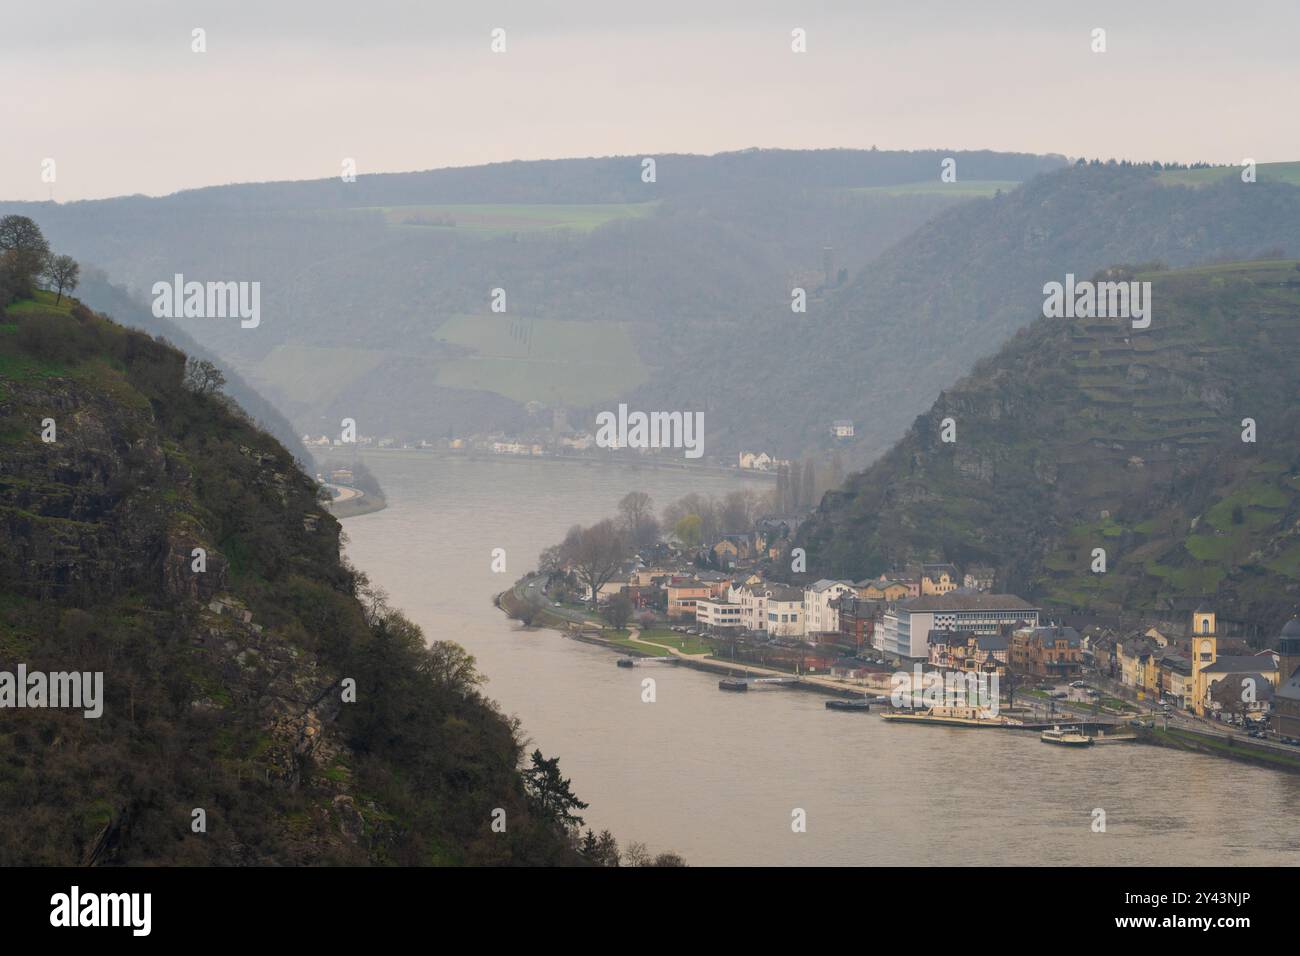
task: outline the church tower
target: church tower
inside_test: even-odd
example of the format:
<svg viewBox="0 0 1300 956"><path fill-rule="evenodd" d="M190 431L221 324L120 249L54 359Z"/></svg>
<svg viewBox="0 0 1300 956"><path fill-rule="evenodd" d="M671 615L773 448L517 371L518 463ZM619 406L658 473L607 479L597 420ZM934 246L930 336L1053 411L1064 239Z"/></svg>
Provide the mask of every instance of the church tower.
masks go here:
<svg viewBox="0 0 1300 956"><path fill-rule="evenodd" d="M1208 677L1202 671L1217 661L1217 625L1215 612L1199 608L1192 615L1190 643L1194 697L1193 708L1197 716L1204 716L1206 698L1209 688Z"/></svg>

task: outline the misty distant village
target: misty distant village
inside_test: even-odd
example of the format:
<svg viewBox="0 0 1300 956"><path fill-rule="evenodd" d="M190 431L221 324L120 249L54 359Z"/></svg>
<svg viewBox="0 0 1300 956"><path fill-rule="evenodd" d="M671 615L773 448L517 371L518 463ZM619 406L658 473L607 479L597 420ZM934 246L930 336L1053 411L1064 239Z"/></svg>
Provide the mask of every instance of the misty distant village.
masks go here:
<svg viewBox="0 0 1300 956"><path fill-rule="evenodd" d="M574 429L564 408L550 409L535 400L525 405L529 418L539 422L536 427L516 433L498 431L440 438L407 439L390 436L357 435L354 442L327 435L302 435L303 444L312 449L342 451L349 449L446 452L450 453L530 458L552 457L606 459L612 454L636 454L641 461L682 466L701 465L759 474L776 474L781 468L794 468L794 462L763 450L743 450L733 454L706 454L698 461L683 455L680 449L672 447L641 447L618 444L603 446L598 440L596 430ZM854 423L846 418L828 423L825 433L830 453L851 445L855 437ZM549 416L549 425L539 424Z"/></svg>

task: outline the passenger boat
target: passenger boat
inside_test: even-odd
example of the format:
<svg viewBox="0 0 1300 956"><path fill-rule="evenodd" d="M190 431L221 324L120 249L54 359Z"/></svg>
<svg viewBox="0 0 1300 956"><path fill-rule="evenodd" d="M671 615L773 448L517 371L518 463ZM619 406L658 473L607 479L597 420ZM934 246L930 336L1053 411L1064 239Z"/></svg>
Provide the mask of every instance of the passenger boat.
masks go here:
<svg viewBox="0 0 1300 956"><path fill-rule="evenodd" d="M1042 731L1040 737L1041 741L1063 746L1091 746L1094 742L1093 737L1087 735L1078 727L1068 727L1062 728L1058 726Z"/></svg>
<svg viewBox="0 0 1300 956"><path fill-rule="evenodd" d="M935 706L920 710L896 710L879 714L883 720L902 723L925 723L949 726L970 727L1008 727L1020 725L1021 721L995 714L988 708L973 706Z"/></svg>
<svg viewBox="0 0 1300 956"><path fill-rule="evenodd" d="M871 706L870 701L863 699L833 699L824 701L826 709L850 711L869 711Z"/></svg>
<svg viewBox="0 0 1300 956"><path fill-rule="evenodd" d="M635 667L635 661L631 658L621 658L616 661L618 667L627 668Z"/></svg>
<svg viewBox="0 0 1300 956"><path fill-rule="evenodd" d="M719 681L719 689L726 691L747 691L749 682L743 679L725 678Z"/></svg>

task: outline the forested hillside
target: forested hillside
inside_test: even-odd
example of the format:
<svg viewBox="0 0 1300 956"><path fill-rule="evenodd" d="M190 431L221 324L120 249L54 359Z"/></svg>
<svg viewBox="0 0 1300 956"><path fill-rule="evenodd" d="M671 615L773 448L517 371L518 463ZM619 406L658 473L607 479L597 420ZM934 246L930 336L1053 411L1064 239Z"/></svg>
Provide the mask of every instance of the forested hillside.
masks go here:
<svg viewBox="0 0 1300 956"><path fill-rule="evenodd" d="M340 558L340 525L318 504L316 487L287 451L205 381L188 375L182 352L45 292L10 303L6 292L0 314L0 672L102 672L102 715L87 718L81 710L8 706L0 732L0 864L157 864L563 863L579 860L554 809L563 805L545 778L520 776L517 728L480 693L473 660L456 644L424 637ZM491 826L498 807L509 824L502 833Z"/></svg>
<svg viewBox="0 0 1300 956"><path fill-rule="evenodd" d="M1277 180L1244 184L1234 175L1198 189L1167 184L1149 167L1088 165L1040 176L1013 191L964 203L937 216L861 270L831 301L800 316L785 312L760 327L759 348L744 355L744 372L721 383L686 374L674 391L679 401L702 402L713 393L714 428L732 430L734 444L797 446L801 441L825 441L829 423L842 418L855 421L854 461L867 462L890 446L939 393L1041 312L1043 284L1073 273L1083 278L1116 262L1162 262L1176 267L1232 259L1300 254L1300 188ZM646 386L650 404L667 399L668 391Z"/></svg>
<svg viewBox="0 0 1300 956"><path fill-rule="evenodd" d="M754 364L789 311L792 287L807 288L812 310L879 253L945 208L1063 165L1062 158L956 151L960 184L937 189L944 152L827 151L749 151L711 156L657 156L654 182L644 182L641 156L499 164L484 167L328 180L218 187L165 197L0 207L38 217L53 240L147 298L152 284L182 272L188 279L261 281L263 322L254 331L220 320L180 319L177 324L280 408L303 431L334 433L342 416L355 418L364 433L418 438L527 427L526 402L569 408L577 425L643 383L658 383L669 394L689 376L704 372L713 386L707 409L717 415L716 450L736 436L736 422L755 432L766 419L764 409L739 405L727 364ZM494 288L507 293L505 314L489 311ZM785 446L801 437L782 433Z"/></svg>
<svg viewBox="0 0 1300 956"><path fill-rule="evenodd" d="M817 514L799 532L812 572L860 579L918 559L995 565L999 588L1032 596L1054 609L1117 613L1136 608L1180 611L1207 599L1229 620L1285 621L1300 600L1300 279L1300 263L1290 260L1225 264L1173 272L1113 270L1107 278L1152 281L1153 315L1149 329L1133 329L1127 321L1048 319L1040 315L970 376L950 387L879 462L825 497ZM1105 572L1095 572L1096 549L1105 549ZM950 419L955 441L944 442L945 419Z"/></svg>

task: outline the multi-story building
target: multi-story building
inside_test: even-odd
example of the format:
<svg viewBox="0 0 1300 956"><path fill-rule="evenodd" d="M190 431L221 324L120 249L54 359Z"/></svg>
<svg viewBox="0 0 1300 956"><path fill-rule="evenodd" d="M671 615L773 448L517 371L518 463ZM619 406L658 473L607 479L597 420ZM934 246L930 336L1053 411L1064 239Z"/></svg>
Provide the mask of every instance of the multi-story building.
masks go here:
<svg viewBox="0 0 1300 956"><path fill-rule="evenodd" d="M693 581L670 583L667 587L667 614L669 618L694 617L696 605L699 600L707 600L713 597L713 589L709 584Z"/></svg>
<svg viewBox="0 0 1300 956"><path fill-rule="evenodd" d="M901 602L893 609L885 613L876 648L892 658L911 660L926 660L929 654L928 637L930 632L947 630L994 634L1006 628L1038 626L1039 610L1015 595L974 593L958 591L943 595L924 596Z"/></svg>
<svg viewBox="0 0 1300 956"><path fill-rule="evenodd" d="M1141 696L1160 693L1159 676L1160 646L1155 640L1140 632L1133 632L1116 639L1115 651L1119 680L1122 686L1131 688Z"/></svg>
<svg viewBox="0 0 1300 956"><path fill-rule="evenodd" d="M857 583L858 595L864 599L874 601L894 602L905 599L911 596L920 596L911 594L906 583L887 578L883 575L877 579L867 579Z"/></svg>
<svg viewBox="0 0 1300 956"><path fill-rule="evenodd" d="M1159 660L1161 695L1180 709L1191 709L1194 692L1191 676L1192 672L1190 660L1178 654L1166 651Z"/></svg>
<svg viewBox="0 0 1300 956"><path fill-rule="evenodd" d="M742 627L742 607L738 604L732 604L723 599L697 599L695 606L696 622L702 626L714 631L737 630Z"/></svg>
<svg viewBox="0 0 1300 956"><path fill-rule="evenodd" d="M851 595L857 594L852 582L827 579L820 579L805 590L803 598L804 628L805 635L839 632L838 612L835 601L846 594Z"/></svg>
<svg viewBox="0 0 1300 956"><path fill-rule="evenodd" d="M803 637L805 632L803 593L802 589L776 584L769 584L766 589L767 632L774 637Z"/></svg>
<svg viewBox="0 0 1300 956"><path fill-rule="evenodd" d="M1291 619L1283 628L1278 643L1278 684L1274 696L1274 718L1276 730L1281 736L1300 739L1300 618Z"/></svg>
<svg viewBox="0 0 1300 956"><path fill-rule="evenodd" d="M767 632L767 600L770 587L767 583L747 584L739 588L738 597L741 608L741 619L742 627L753 632Z"/></svg>
<svg viewBox="0 0 1300 956"><path fill-rule="evenodd" d="M880 606L879 602L865 600L846 593L835 601L840 627L841 642L849 644L861 651L865 647L873 647L876 622Z"/></svg>
<svg viewBox="0 0 1300 956"><path fill-rule="evenodd" d="M1004 634L946 630L931 632L928 638L930 653L929 661L937 667L970 672L1005 674L1009 663L1010 640Z"/></svg>
<svg viewBox="0 0 1300 956"><path fill-rule="evenodd" d="M1269 711L1274 700L1274 682L1259 672L1228 673L1211 685L1206 706L1207 710L1226 714L1255 716Z"/></svg>
<svg viewBox="0 0 1300 956"><path fill-rule="evenodd" d="M1011 635L1010 663L1016 671L1034 676L1063 680L1076 678L1082 671L1083 653L1081 636L1074 627L1052 625L1017 628Z"/></svg>
<svg viewBox="0 0 1300 956"><path fill-rule="evenodd" d="M920 578L921 592L922 596L947 594L957 589L960 585L958 572L955 566L948 564L927 564L922 566L922 572Z"/></svg>

